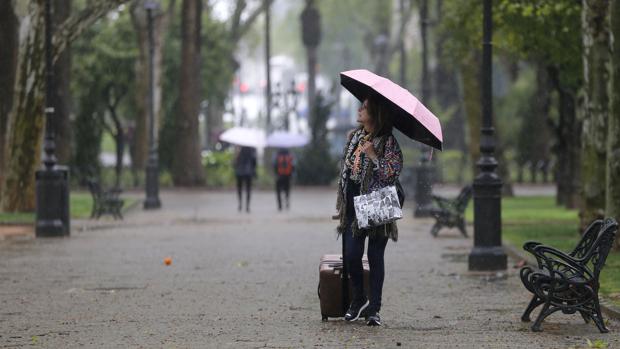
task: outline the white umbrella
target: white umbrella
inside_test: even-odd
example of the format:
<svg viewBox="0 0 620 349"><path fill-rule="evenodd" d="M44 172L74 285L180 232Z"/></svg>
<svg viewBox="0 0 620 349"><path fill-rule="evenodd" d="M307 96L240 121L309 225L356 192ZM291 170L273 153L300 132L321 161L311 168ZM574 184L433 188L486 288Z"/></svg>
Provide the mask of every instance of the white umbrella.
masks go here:
<svg viewBox="0 0 620 349"><path fill-rule="evenodd" d="M267 141L266 142L268 147L281 148L285 148L300 147L304 146L309 143L309 137L305 135L296 133L292 133L284 131L275 131L267 137Z"/></svg>
<svg viewBox="0 0 620 349"><path fill-rule="evenodd" d="M266 138L264 130L258 129L247 128L239 127L233 127L223 132L219 137L220 141L233 144L235 145L253 147L258 148L262 148L266 146Z"/></svg>

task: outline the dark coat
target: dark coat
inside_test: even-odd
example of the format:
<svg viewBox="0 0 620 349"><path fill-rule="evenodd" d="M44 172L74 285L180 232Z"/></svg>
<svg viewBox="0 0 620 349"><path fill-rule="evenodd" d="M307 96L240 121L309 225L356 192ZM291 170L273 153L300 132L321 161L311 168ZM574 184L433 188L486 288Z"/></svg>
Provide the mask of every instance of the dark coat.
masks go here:
<svg viewBox="0 0 620 349"><path fill-rule="evenodd" d="M255 176L256 172L256 164L257 162L255 149L250 147L242 147L240 151L235 159L234 164L235 176Z"/></svg>
<svg viewBox="0 0 620 349"><path fill-rule="evenodd" d="M378 156L378 162L379 166L376 170L371 161L365 157L362 162L362 173L360 194L366 194L383 187L396 184L403 165L403 156L396 138L390 134L373 139L373 145ZM355 151L360 140L364 135L364 131L360 128L353 131L344 149L344 154L342 159L341 172L338 188L337 207L339 219L339 224L337 228L338 233L341 234L345 231L347 224L346 211L347 203L346 186L347 180L346 176L347 170L345 163L346 159ZM396 222L392 222L387 224L367 229L362 229L358 227L356 219L351 225L354 236L367 235L371 237L378 236L388 237L395 241L398 239L398 231Z"/></svg>

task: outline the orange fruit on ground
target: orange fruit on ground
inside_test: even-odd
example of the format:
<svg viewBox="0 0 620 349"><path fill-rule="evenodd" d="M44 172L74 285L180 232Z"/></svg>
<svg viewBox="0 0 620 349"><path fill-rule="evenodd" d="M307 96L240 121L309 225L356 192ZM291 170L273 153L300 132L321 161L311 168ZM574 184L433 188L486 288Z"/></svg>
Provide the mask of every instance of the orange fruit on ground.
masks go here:
<svg viewBox="0 0 620 349"><path fill-rule="evenodd" d="M168 257L164 258L164 264L167 265L171 265L172 261L172 258Z"/></svg>

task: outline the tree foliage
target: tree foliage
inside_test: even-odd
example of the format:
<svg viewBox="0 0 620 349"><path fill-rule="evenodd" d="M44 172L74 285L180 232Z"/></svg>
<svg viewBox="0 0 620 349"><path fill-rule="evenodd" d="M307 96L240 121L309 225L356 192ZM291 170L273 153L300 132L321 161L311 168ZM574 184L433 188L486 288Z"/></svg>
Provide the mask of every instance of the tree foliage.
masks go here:
<svg viewBox="0 0 620 349"><path fill-rule="evenodd" d="M135 78L133 69L137 54L133 29L131 25L128 10L125 9L114 13L113 17L101 19L85 32L73 45L73 53L74 59L72 77L72 89L77 106L76 111L74 150L72 166L76 176L81 182L88 176L98 176L100 143L102 133L106 122L110 122L107 103L109 88L128 91L128 96L122 98L116 109L126 128L133 119L135 114L135 105L132 96L134 89ZM125 40L117 40L120 36Z"/></svg>

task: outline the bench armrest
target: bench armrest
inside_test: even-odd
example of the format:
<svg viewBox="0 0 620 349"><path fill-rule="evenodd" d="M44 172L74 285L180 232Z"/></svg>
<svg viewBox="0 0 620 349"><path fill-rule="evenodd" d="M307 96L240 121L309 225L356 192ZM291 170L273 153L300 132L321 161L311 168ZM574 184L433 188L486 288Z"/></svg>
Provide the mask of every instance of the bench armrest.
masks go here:
<svg viewBox="0 0 620 349"><path fill-rule="evenodd" d="M434 195L431 195L432 199L435 200L435 201L440 208L446 210L452 210L453 208L453 201L449 199Z"/></svg>
<svg viewBox="0 0 620 349"><path fill-rule="evenodd" d="M542 269L543 267L540 260L539 256L537 256L534 250L536 247L542 245L540 242L532 241L526 241L523 246L523 249L533 255L537 260L538 268Z"/></svg>
<svg viewBox="0 0 620 349"><path fill-rule="evenodd" d="M563 252L551 247L543 245L539 245L533 249L534 255L541 258L540 262L543 262L545 267L547 268L550 273L570 272L571 276L578 276L588 280L593 279L593 274L586 266L581 263L581 261L574 258Z"/></svg>

